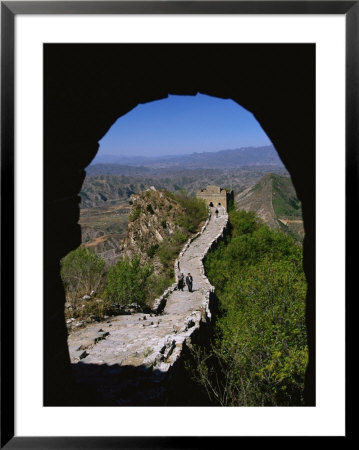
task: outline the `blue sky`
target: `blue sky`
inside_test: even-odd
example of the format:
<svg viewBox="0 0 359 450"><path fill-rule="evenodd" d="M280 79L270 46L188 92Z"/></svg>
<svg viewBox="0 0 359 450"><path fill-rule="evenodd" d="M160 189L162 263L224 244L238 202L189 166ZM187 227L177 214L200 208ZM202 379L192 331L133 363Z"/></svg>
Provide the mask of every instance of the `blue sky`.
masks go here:
<svg viewBox="0 0 359 450"><path fill-rule="evenodd" d="M251 113L233 101L198 94L194 96L170 96L166 99L139 105L124 116L119 118L100 141L100 147L97 155L158 156L178 154L187 154L195 152L208 152L252 146L262 146L272 144L257 121Z"/></svg>

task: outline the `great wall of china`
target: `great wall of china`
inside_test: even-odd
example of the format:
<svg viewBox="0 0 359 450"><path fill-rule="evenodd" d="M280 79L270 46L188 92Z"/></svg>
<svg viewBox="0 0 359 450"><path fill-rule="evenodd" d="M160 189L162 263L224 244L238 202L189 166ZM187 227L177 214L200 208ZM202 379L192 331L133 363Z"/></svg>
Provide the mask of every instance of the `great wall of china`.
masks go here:
<svg viewBox="0 0 359 450"><path fill-rule="evenodd" d="M103 400L104 405L167 405L181 357L187 347L201 336L202 341L208 339L212 315L211 310L215 298L214 289L205 275L203 263L206 253L224 237L228 223L228 216L224 207L218 207L220 217L216 218L212 207L209 216L201 231L187 242L175 263L175 272L191 273L194 279L193 292L189 292L185 286L184 291L178 291L176 283L171 286L155 302L153 312L149 314L138 313L113 317L104 322L92 324L83 329L72 332L69 336L68 343L73 372L77 381L96 390Z"/></svg>

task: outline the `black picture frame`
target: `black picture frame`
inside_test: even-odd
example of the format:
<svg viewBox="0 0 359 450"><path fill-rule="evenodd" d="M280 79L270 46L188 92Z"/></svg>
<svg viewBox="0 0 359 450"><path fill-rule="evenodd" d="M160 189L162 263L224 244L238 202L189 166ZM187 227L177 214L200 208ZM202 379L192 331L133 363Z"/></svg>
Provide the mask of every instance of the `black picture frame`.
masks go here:
<svg viewBox="0 0 359 450"><path fill-rule="evenodd" d="M201 448L213 444L232 445L237 438L199 436L195 438L183 437L35 437L15 436L14 431L15 412L14 397L14 221L14 68L15 50L14 46L15 18L17 14L336 14L345 15L346 23L346 292L351 292L355 268L350 266L350 257L356 249L358 240L354 232L355 223L348 221L350 210L349 205L358 205L358 161L359 135L357 131L359 104L359 1L335 1L172 1L95 1L91 2L81 1L5 1L1 2L1 146L1 237L1 432L1 448L16 449L60 449L91 448L96 449L129 448Z"/></svg>

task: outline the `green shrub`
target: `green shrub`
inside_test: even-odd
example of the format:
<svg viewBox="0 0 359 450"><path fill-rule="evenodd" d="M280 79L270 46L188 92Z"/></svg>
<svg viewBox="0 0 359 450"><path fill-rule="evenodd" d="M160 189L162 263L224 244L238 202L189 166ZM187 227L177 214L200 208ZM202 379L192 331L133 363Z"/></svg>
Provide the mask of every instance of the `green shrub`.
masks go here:
<svg viewBox="0 0 359 450"><path fill-rule="evenodd" d="M169 269L171 274L172 272L174 260L175 260L179 252L179 250L177 246L173 245L169 239L165 239L160 245L157 251L157 254L159 258L162 265L167 272L168 272Z"/></svg>
<svg viewBox="0 0 359 450"><path fill-rule="evenodd" d="M304 376L308 358L305 312L306 282L302 266L302 249L292 238L279 231L273 231L255 219L253 214L243 212L231 211L230 216L232 231L227 244L223 243L207 256L205 263L206 274L216 288L221 314L215 325L215 337L211 352L204 352L198 348L193 350L194 363L191 369L195 374L196 379L216 404L231 406L303 406Z"/></svg>
<svg viewBox="0 0 359 450"><path fill-rule="evenodd" d="M142 263L138 257L133 258L132 260L126 257L122 260L118 261L115 265L111 266L108 272L105 293L106 297L114 303L124 306L135 302L141 306L145 305L148 298L148 289L149 279L153 272L153 267L147 264Z"/></svg>
<svg viewBox="0 0 359 450"><path fill-rule="evenodd" d="M75 318L81 320L99 321L103 320L105 316L115 315L119 313L119 309L108 300L104 299L92 298L89 300L83 300L79 303L78 303L76 308L72 308L66 311L66 318Z"/></svg>
<svg viewBox="0 0 359 450"><path fill-rule="evenodd" d="M187 241L187 236L182 232L178 231L173 235L172 239L173 243L177 246L178 244L182 244Z"/></svg>
<svg viewBox="0 0 359 450"><path fill-rule="evenodd" d="M105 262L91 250L85 247L81 246L70 253L61 260L61 276L65 289L67 300L71 302L73 307L75 307L78 298L93 291L98 292L102 287L105 271Z"/></svg>
<svg viewBox="0 0 359 450"><path fill-rule="evenodd" d="M148 294L147 305L152 306L153 300L162 295L165 290L174 282L174 278L170 275L166 276L165 274L160 275L152 274L149 278L147 296Z"/></svg>
<svg viewBox="0 0 359 450"><path fill-rule="evenodd" d="M151 204L148 204L146 208L146 210L152 214L152 215L156 213L154 211Z"/></svg>
<svg viewBox="0 0 359 450"><path fill-rule="evenodd" d="M180 204L185 211L183 215L179 216L177 220L177 224L186 230L190 233L193 233L197 231L201 222L205 221L208 215L208 210L204 200L190 197L184 195L176 194L175 193L174 197Z"/></svg>
<svg viewBox="0 0 359 450"><path fill-rule="evenodd" d="M151 246L147 251L148 256L151 258L154 256L158 248L159 248L159 244L155 244Z"/></svg>
<svg viewBox="0 0 359 450"><path fill-rule="evenodd" d="M138 205L131 213L129 216L129 221L132 222L136 220L139 216L141 212L141 209Z"/></svg>

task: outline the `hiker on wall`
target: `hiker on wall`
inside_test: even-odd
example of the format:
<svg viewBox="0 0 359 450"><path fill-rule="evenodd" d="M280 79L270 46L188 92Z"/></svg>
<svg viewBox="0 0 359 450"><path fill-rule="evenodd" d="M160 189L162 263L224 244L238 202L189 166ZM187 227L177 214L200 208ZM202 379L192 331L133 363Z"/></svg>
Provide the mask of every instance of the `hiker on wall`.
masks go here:
<svg viewBox="0 0 359 450"><path fill-rule="evenodd" d="M183 291L184 283L184 274L182 273L178 275L178 290L179 290Z"/></svg>
<svg viewBox="0 0 359 450"><path fill-rule="evenodd" d="M193 278L189 272L188 275L186 278L186 282L189 292L192 292L193 282Z"/></svg>

